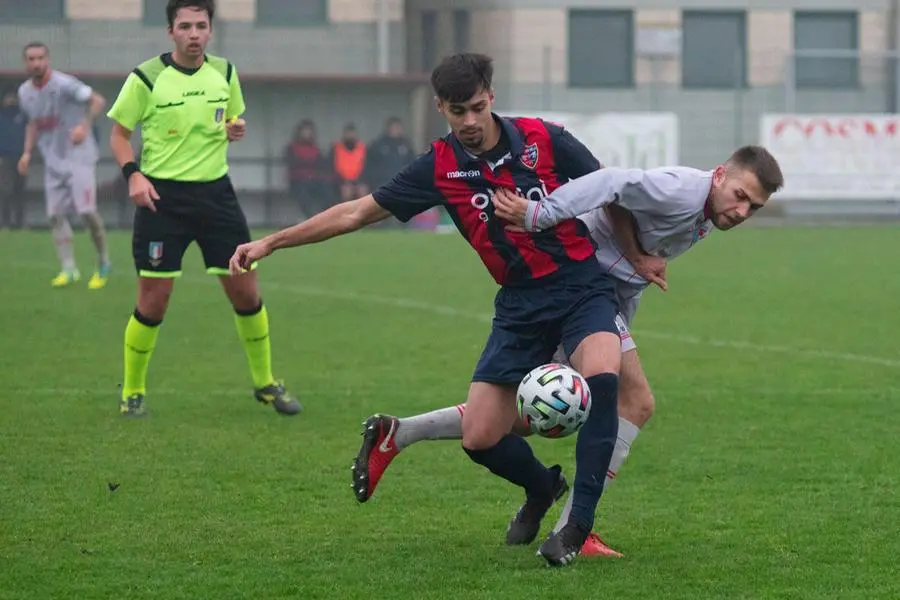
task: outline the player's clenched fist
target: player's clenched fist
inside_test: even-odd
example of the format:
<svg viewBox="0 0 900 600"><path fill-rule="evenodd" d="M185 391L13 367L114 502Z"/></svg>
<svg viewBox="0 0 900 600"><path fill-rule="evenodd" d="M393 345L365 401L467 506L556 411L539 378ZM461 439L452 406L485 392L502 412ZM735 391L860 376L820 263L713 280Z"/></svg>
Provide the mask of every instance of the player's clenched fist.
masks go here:
<svg viewBox="0 0 900 600"><path fill-rule="evenodd" d="M136 172L131 175L128 180L129 196L136 205L145 207L156 213L155 201L160 199L159 195L154 187L141 172Z"/></svg>
<svg viewBox="0 0 900 600"><path fill-rule="evenodd" d="M249 270L254 263L272 253L272 248L263 240L259 240L243 244L237 247L229 263L229 268L232 275L238 275Z"/></svg>

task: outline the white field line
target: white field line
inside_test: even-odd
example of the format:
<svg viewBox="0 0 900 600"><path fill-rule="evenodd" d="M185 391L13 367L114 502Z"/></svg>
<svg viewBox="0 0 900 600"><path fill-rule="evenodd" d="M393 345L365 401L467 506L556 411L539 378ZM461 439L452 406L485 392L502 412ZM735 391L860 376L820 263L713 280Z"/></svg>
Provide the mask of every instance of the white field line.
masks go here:
<svg viewBox="0 0 900 600"><path fill-rule="evenodd" d="M758 344L744 341L731 340L709 339L688 335L640 330L633 330L636 336L693 345L774 353L786 354L825 361L852 362L878 365L893 368L900 368L900 360L858 354L837 352L815 349L811 350L779 345ZM340 300L360 302L413 310L485 323L490 323L492 318L490 314L464 311L451 307L410 299L351 292L343 292L308 286L266 281L264 287L305 295Z"/></svg>
<svg viewBox="0 0 900 600"><path fill-rule="evenodd" d="M900 367L900 359L873 356L861 354L838 352L820 349L805 349L782 345L771 345L735 340L701 338L697 336L654 331L634 330L635 336L693 345L739 350L747 350L763 353L775 353L819 360L823 362L845 362L876 365L895 369ZM436 315L489 324L492 318L491 314L466 311L452 307L409 298L386 296L364 293L332 290L313 286L280 282L264 279L261 284L263 289L274 289L301 295L385 306L394 308L413 310ZM214 278L209 276L197 277L186 276L179 279L178 283L217 283ZM46 268L47 264L39 263L14 261L13 265Z"/></svg>

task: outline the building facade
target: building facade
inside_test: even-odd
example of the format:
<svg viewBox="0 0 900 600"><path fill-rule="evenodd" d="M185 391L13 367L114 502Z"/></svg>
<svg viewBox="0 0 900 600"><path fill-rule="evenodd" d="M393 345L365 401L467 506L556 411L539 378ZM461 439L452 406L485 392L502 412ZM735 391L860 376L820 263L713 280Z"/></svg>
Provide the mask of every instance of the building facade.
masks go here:
<svg viewBox="0 0 900 600"><path fill-rule="evenodd" d="M699 166L712 165L737 145L758 140L760 115L769 112L894 112L897 106L898 62L896 58L898 0L633 0L613 4L589 0L220 0L212 52L228 56L251 85L251 115L274 129L261 144L268 156L278 152L290 132L288 125L306 116L321 122L325 137L335 137L346 121L356 121L365 137L376 135L384 118L394 113L410 121L419 143L440 130L440 121L430 103L425 75L442 55L461 50L483 51L495 57L498 108L513 111L570 111L584 113L631 111L670 111L679 116L679 161ZM165 0L0 0L0 70L9 77L21 72L21 46L35 38L48 43L57 68L104 77L109 94L134 65L168 46L164 22Z"/></svg>

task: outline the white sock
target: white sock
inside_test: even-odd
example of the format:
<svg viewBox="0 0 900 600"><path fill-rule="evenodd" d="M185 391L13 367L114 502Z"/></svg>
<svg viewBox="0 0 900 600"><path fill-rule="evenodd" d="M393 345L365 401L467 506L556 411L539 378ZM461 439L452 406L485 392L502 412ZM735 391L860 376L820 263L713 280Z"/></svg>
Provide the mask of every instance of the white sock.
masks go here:
<svg viewBox="0 0 900 600"><path fill-rule="evenodd" d="M444 408L427 413L399 419L398 425L394 440L398 450L422 440L462 439L462 417L464 410L464 405L458 405Z"/></svg>
<svg viewBox="0 0 900 600"><path fill-rule="evenodd" d="M57 251L63 270L72 271L76 268L74 256L73 241L73 233L70 225L68 221L65 217L56 216L51 219L53 241Z"/></svg>
<svg viewBox="0 0 900 600"><path fill-rule="evenodd" d="M609 469L604 482L603 490L605 491L620 469L630 452L631 446L640 432L640 428L629 421L619 417L618 424L618 435L611 459ZM554 527L553 531L557 533L568 521L569 515L571 511L574 494L570 490L568 497L558 521Z"/></svg>

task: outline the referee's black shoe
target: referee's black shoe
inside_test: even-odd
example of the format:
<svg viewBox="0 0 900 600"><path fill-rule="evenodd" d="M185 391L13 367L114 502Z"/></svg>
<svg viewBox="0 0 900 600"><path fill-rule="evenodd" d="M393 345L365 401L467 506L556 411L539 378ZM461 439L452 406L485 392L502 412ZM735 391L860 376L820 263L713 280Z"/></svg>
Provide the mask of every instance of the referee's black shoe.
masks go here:
<svg viewBox="0 0 900 600"><path fill-rule="evenodd" d="M278 413L286 415L294 415L300 413L302 409L301 405L298 400L289 393L281 382L276 382L266 386L255 390L254 395L259 402L273 406Z"/></svg>

